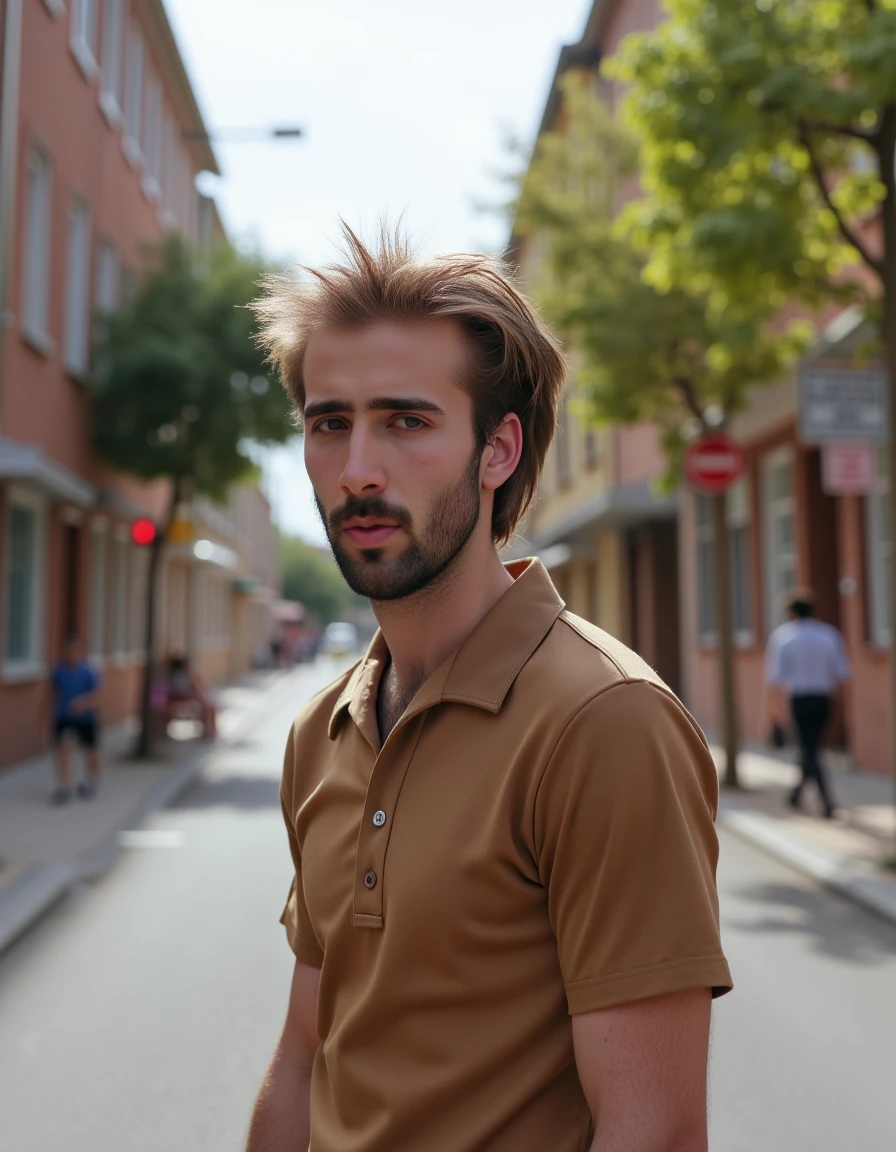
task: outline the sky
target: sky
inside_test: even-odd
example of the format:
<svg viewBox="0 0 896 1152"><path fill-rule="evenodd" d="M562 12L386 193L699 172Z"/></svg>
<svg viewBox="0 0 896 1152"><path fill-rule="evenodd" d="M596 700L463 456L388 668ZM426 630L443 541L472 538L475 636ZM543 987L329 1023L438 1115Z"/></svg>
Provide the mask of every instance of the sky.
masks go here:
<svg viewBox="0 0 896 1152"><path fill-rule="evenodd" d="M300 140L214 143L222 176L204 178L203 189L215 196L231 239L255 241L269 258L289 263L322 263L332 257L341 217L363 232L384 216L394 221L402 213L421 252L501 251L507 237L507 220L484 206L500 204L507 191L500 178L514 166L505 142L512 137L529 146L537 129L562 44L579 41L592 0L332 0L197 0L164 0L208 130L301 127ZM267 454L265 487L280 527L316 542L324 542L297 442Z"/></svg>

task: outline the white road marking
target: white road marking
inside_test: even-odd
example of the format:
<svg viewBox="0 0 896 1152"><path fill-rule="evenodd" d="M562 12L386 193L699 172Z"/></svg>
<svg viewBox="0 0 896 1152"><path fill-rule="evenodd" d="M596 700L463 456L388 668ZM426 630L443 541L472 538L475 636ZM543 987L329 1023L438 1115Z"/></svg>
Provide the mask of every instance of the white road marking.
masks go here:
<svg viewBox="0 0 896 1152"><path fill-rule="evenodd" d="M119 843L122 847L135 848L166 849L183 847L186 839L185 834L180 831L167 829L143 829L139 830L124 830L119 833Z"/></svg>

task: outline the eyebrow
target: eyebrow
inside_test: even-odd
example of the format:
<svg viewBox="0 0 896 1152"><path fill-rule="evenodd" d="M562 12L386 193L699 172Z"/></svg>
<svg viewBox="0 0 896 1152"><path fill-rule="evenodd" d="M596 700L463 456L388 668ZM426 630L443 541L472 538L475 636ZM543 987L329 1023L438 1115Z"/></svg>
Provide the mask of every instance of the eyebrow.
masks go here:
<svg viewBox="0 0 896 1152"><path fill-rule="evenodd" d="M385 397L372 398L364 405L365 411L425 411L444 415L444 411L434 402L418 397ZM355 412L355 407L351 402L337 399L310 403L305 407L303 415L305 421L322 416Z"/></svg>

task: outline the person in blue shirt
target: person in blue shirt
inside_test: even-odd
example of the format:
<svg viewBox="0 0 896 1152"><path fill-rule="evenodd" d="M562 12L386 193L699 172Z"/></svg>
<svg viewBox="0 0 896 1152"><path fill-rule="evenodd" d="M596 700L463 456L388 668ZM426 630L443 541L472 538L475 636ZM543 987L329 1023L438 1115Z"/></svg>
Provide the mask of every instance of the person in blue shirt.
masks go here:
<svg viewBox="0 0 896 1152"><path fill-rule="evenodd" d="M837 629L814 618L814 597L809 590L795 590L788 599L789 621L776 628L769 639L766 655L765 679L772 693L771 719L777 726L784 723L784 701L788 702L800 745L802 777L788 797L789 804L796 809L800 806L803 788L810 780L815 783L821 799L825 817L830 818L835 814L835 805L819 754L819 746L834 703L843 693L851 672L843 637Z"/></svg>
<svg viewBox="0 0 896 1152"><path fill-rule="evenodd" d="M96 795L100 776L100 760L98 746L99 715L98 710L100 679L99 674L85 658L80 638L73 635L66 640L64 659L52 669L51 686L53 697L53 736L56 755L56 788L52 795L52 802L58 805L67 803L71 796L71 775L70 750L71 738L75 737L83 750L87 767L87 778L78 785L77 794L85 799L91 799Z"/></svg>

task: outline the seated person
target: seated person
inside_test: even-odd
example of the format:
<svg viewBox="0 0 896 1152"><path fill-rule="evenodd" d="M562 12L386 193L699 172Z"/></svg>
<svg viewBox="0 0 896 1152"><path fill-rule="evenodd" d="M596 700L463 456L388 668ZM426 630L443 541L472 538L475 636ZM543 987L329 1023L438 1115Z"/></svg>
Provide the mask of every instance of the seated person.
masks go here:
<svg viewBox="0 0 896 1152"><path fill-rule="evenodd" d="M216 735L216 708L202 678L191 670L188 657L180 655L171 655L168 660L166 680L167 694L167 714L169 720L184 715L183 704L188 706L187 711L198 710L200 720L203 726L205 739L214 739Z"/></svg>

